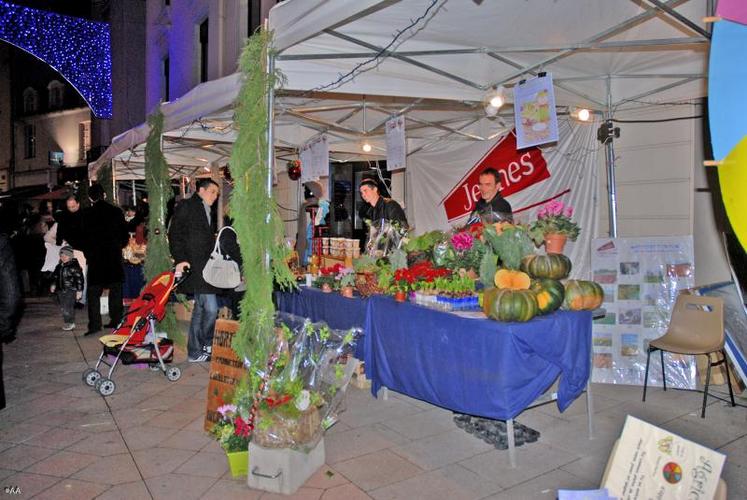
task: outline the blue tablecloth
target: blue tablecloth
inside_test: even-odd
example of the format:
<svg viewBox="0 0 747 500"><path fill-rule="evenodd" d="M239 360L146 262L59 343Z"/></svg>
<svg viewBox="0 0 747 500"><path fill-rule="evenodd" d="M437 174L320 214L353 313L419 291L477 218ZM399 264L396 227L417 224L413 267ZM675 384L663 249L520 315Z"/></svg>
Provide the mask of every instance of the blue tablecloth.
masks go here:
<svg viewBox="0 0 747 500"><path fill-rule="evenodd" d="M338 293L325 293L316 288L301 287L295 292L275 292L275 302L278 310L308 318L314 321L324 321L333 329L347 330L354 327L363 328L365 323L366 309L368 299L363 299L358 296L351 298L344 297ZM364 343L361 338L356 346L355 355L357 359L364 359Z"/></svg>
<svg viewBox="0 0 747 500"><path fill-rule="evenodd" d="M559 375L558 406L562 412L584 390L590 373L590 358L592 321L590 312L558 312L523 323L503 323L485 319L470 319L405 303L398 303L384 295L368 298L364 337L366 374L372 381L373 395L382 386L454 411L498 419L514 418L550 387Z"/></svg>

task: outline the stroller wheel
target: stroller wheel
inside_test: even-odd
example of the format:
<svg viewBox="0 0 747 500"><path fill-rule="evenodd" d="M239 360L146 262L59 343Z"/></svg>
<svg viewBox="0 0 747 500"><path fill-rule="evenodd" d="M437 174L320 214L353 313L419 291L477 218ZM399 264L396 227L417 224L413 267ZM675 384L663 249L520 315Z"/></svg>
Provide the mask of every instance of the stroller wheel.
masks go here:
<svg viewBox="0 0 747 500"><path fill-rule="evenodd" d="M176 367L168 367L165 374L170 381L177 381L181 376L181 372L180 368Z"/></svg>
<svg viewBox="0 0 747 500"><path fill-rule="evenodd" d="M112 394L115 390L116 386L113 380L106 378L100 378L95 385L96 390L103 396L108 396Z"/></svg>
<svg viewBox="0 0 747 500"><path fill-rule="evenodd" d="M82 378L84 382L89 386L94 387L97 381L101 378L101 374L96 370L92 368L90 368L83 372Z"/></svg>

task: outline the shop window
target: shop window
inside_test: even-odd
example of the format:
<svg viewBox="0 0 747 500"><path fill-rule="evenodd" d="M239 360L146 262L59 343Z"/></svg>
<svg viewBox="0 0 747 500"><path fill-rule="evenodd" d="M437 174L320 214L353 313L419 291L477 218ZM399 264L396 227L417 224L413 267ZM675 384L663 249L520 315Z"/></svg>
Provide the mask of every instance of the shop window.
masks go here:
<svg viewBox="0 0 747 500"><path fill-rule="evenodd" d="M48 106L50 110L58 109L63 106L64 96L64 85L60 82L56 80L52 80L47 87L48 91Z"/></svg>
<svg viewBox="0 0 747 500"><path fill-rule="evenodd" d="M208 30L209 20L207 17L199 26L198 33L198 50L199 78L200 83L208 81L208 54L209 28Z"/></svg>
<svg viewBox="0 0 747 500"><path fill-rule="evenodd" d="M24 159L30 159L35 158L36 154L36 132L34 124L25 124L24 127Z"/></svg>
<svg viewBox="0 0 747 500"><path fill-rule="evenodd" d="M91 149L91 121L79 122L79 161L85 161L87 156L88 151Z"/></svg>
<svg viewBox="0 0 747 500"><path fill-rule="evenodd" d="M29 87L24 90L23 95L23 109L24 113L33 113L37 111L38 107L38 94L36 90L30 87Z"/></svg>

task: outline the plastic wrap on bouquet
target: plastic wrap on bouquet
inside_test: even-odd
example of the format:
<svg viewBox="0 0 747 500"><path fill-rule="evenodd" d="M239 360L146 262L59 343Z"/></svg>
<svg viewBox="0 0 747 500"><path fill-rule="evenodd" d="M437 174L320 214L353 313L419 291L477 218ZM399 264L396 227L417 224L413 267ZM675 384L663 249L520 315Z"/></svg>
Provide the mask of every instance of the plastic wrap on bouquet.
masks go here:
<svg viewBox="0 0 747 500"><path fill-rule="evenodd" d="M399 249L405 244L404 240L407 233L407 229L402 227L396 222L391 222L383 219L377 224L369 224L369 233L366 245L366 254L375 258L379 258L387 256L392 250Z"/></svg>
<svg viewBox="0 0 747 500"><path fill-rule="evenodd" d="M259 407L253 439L256 444L268 448L307 448L315 446L322 434L323 430L336 421L338 411L343 401L345 391L358 363L353 356L356 343L361 334L361 329L341 330L330 329L324 322L314 323L307 319L284 313L278 313L276 320L277 340L280 354Z"/></svg>
<svg viewBox="0 0 747 500"><path fill-rule="evenodd" d="M513 215L509 213L503 212L499 212L488 209L483 211L479 212L480 222L486 225L503 222L513 222Z"/></svg>

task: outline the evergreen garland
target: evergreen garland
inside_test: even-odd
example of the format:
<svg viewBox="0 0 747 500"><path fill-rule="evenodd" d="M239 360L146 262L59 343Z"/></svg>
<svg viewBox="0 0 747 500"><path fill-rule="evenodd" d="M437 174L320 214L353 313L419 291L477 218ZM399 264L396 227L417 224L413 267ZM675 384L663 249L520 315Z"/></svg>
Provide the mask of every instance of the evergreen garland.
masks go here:
<svg viewBox="0 0 747 500"><path fill-rule="evenodd" d="M243 260L243 272L247 285L245 294L241 302L240 327L234 338L232 346L240 358L251 362L251 370L264 370L275 343L274 322L274 306L272 300L273 280L284 288L295 286L295 280L287 265L289 250L283 243L284 228L273 201L266 191L268 176L267 153L267 93L283 78L278 74L268 74L266 70L266 59L272 35L261 29L249 39L243 50L239 63L244 79L236 107L235 122L239 132L233 147L230 164L235 184L231 195L230 206ZM270 269L265 264L268 252L270 256Z"/></svg>
<svg viewBox="0 0 747 500"><path fill-rule="evenodd" d="M148 241L144 269L146 282L150 282L157 275L171 268L173 263L169 248L165 222L166 218L166 208L169 201L173 196L167 163L161 149L161 139L164 119L159 106L156 111L148 118L150 129L145 148L145 172L146 188L149 200L148 233ZM183 345L185 340L184 336L178 328L173 310L170 305L166 310L166 315L160 323L162 330L166 332L179 344Z"/></svg>

